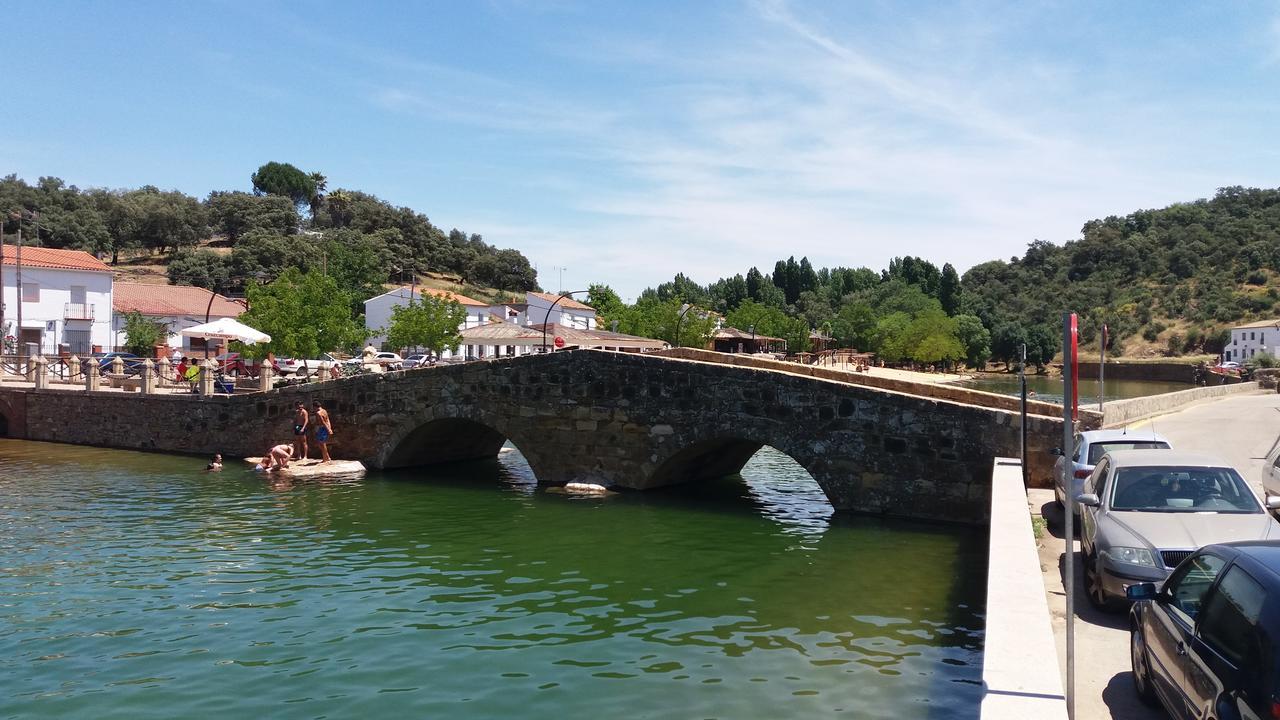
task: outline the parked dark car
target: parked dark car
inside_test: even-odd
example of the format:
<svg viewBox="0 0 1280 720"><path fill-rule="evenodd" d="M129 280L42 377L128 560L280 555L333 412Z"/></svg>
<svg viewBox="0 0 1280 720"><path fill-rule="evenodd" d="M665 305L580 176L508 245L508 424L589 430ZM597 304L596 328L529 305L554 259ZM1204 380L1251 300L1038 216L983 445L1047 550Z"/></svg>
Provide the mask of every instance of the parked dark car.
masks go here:
<svg viewBox="0 0 1280 720"><path fill-rule="evenodd" d="M1173 718L1206 718L1227 719L1277 717L1280 697L1280 541L1250 541L1206 546L1182 561L1159 590L1153 582L1129 586L1126 596L1135 601L1130 611L1132 668L1135 688L1144 701L1163 704Z"/></svg>
<svg viewBox="0 0 1280 720"><path fill-rule="evenodd" d="M113 363L115 358L118 357L122 360L125 372L129 374L140 372L145 359L134 354L126 352L109 352L96 355L93 357L98 361L100 372L105 373L112 372Z"/></svg>

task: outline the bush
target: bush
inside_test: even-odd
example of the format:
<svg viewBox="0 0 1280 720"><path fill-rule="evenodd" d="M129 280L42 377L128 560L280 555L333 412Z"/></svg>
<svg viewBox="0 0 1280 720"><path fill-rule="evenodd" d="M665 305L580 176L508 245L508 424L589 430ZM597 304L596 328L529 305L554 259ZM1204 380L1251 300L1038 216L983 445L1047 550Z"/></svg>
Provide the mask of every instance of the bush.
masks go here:
<svg viewBox="0 0 1280 720"><path fill-rule="evenodd" d="M1142 331L1142 335L1143 339L1149 342L1153 342L1157 341L1159 334L1167 327L1160 322L1154 322L1145 326Z"/></svg>
<svg viewBox="0 0 1280 720"><path fill-rule="evenodd" d="M1248 284L1257 286L1261 286L1265 285L1267 281L1266 274L1259 270L1252 271L1246 276L1245 281Z"/></svg>
<svg viewBox="0 0 1280 720"><path fill-rule="evenodd" d="M1182 354L1183 340L1182 335L1175 333L1168 337L1166 345L1166 356L1178 356Z"/></svg>

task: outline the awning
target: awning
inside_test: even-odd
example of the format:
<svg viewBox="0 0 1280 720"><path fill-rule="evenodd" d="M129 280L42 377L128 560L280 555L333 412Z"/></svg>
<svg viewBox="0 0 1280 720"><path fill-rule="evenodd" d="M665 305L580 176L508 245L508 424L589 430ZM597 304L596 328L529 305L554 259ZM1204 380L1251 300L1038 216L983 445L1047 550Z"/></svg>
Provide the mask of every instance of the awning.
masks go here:
<svg viewBox="0 0 1280 720"><path fill-rule="evenodd" d="M255 344L271 342L271 336L248 326L232 318L222 318L215 321L187 328L180 331L181 336L199 338L237 341L247 344Z"/></svg>

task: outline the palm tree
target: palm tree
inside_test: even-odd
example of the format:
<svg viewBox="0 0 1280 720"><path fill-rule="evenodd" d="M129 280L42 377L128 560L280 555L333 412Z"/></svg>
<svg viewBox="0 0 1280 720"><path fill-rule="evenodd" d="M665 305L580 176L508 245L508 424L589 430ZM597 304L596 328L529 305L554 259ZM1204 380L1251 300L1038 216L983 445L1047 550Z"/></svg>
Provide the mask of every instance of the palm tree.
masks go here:
<svg viewBox="0 0 1280 720"><path fill-rule="evenodd" d="M321 173L317 172L313 172L309 175L313 188L309 201L310 209L313 223L325 200L324 192L327 188L327 178Z"/></svg>

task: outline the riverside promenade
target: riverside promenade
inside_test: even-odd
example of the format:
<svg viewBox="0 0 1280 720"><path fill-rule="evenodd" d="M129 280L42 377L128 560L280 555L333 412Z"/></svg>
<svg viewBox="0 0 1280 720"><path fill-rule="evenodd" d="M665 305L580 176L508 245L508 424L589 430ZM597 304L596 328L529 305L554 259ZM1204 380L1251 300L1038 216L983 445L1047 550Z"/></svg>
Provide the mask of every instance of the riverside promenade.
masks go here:
<svg viewBox="0 0 1280 720"><path fill-rule="evenodd" d="M1272 392L1238 395L1205 401L1168 414L1155 416L1129 426L1133 429L1155 429L1177 449L1218 456L1237 469L1256 491L1263 492L1260 481L1263 458L1280 433L1280 394ZM1083 565L1076 540L1074 558L1077 621L1075 625L1076 673L1076 719L1081 720L1157 720L1167 717L1163 710L1142 704L1133 688L1130 668L1128 619L1126 613L1104 613L1091 607L1084 593ZM1064 565L1062 512L1053 501L1052 489L1032 489L1027 492L1031 513L1045 517L1047 529L1038 551L1061 667L1065 664L1065 598L1062 570Z"/></svg>

